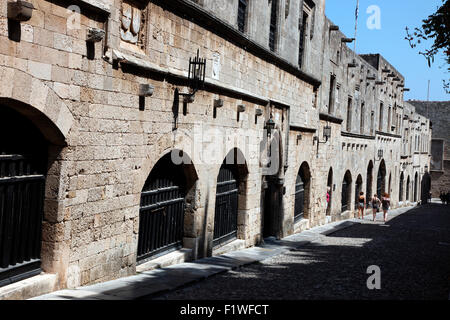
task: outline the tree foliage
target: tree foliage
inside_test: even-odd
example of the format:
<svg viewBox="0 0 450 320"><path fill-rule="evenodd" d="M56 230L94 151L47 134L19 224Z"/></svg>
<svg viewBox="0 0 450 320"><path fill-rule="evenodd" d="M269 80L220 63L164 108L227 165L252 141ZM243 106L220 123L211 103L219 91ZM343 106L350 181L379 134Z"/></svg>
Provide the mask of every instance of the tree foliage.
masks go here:
<svg viewBox="0 0 450 320"><path fill-rule="evenodd" d="M425 48L424 51L419 51L419 54L423 55L427 60L429 68L435 60L435 56L442 52L444 56L447 72L450 72L450 0L442 0L443 4L438 8L436 12L431 15L426 19L422 21L423 25L419 28L414 28L413 34L410 34L410 29L406 26L406 35L405 39L409 41L411 48L415 48L420 44L428 40L434 40L433 44L429 48ZM443 80L445 92L450 94L450 81Z"/></svg>

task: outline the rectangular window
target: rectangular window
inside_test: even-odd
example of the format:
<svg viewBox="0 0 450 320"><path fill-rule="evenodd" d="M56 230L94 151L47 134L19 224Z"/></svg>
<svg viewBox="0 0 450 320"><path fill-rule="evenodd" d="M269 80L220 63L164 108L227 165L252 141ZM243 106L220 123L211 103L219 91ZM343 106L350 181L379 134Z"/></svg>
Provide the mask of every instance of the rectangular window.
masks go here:
<svg viewBox="0 0 450 320"><path fill-rule="evenodd" d="M360 125L360 133L363 134L364 132L364 128L365 122L364 124L365 116L365 104L363 101L361 104Z"/></svg>
<svg viewBox="0 0 450 320"><path fill-rule="evenodd" d="M383 129L383 124L382 126L383 118L383 103L380 103L379 116L379 131L382 131Z"/></svg>
<svg viewBox="0 0 450 320"><path fill-rule="evenodd" d="M373 134L374 128L374 120L375 122L374 117L374 111L371 111L371 123L370 134Z"/></svg>
<svg viewBox="0 0 450 320"><path fill-rule="evenodd" d="M278 10L278 0L272 0L271 11L270 27L269 42L269 47L271 51L275 51L276 42L277 36L277 30Z"/></svg>
<svg viewBox="0 0 450 320"><path fill-rule="evenodd" d="M347 132L350 132L351 130L352 125L351 121L352 115L352 99L350 96L348 99L347 117Z"/></svg>
<svg viewBox="0 0 450 320"><path fill-rule="evenodd" d="M391 132L391 117L392 107L389 107L388 112L388 125L387 132Z"/></svg>
<svg viewBox="0 0 450 320"><path fill-rule="evenodd" d="M331 114L334 112L334 99L335 99L334 95L336 78L334 75L331 75L330 79L329 98L329 104L328 113Z"/></svg>
<svg viewBox="0 0 450 320"><path fill-rule="evenodd" d="M308 15L304 10L303 12L303 18L301 22L299 20L299 47L299 51L298 62L299 68L302 68L303 64L305 48L306 41L306 37L308 22Z"/></svg>
<svg viewBox="0 0 450 320"><path fill-rule="evenodd" d="M243 33L245 32L246 22L247 10L248 4L247 0L237 0L239 1L238 8L238 15L237 19L238 27L239 31Z"/></svg>

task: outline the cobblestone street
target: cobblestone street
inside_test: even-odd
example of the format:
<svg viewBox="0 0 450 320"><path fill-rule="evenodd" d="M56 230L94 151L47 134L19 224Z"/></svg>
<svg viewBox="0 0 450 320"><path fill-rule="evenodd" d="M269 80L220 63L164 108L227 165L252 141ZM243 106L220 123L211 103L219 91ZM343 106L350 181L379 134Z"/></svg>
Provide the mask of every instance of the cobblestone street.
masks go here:
<svg viewBox="0 0 450 320"><path fill-rule="evenodd" d="M365 220L361 223L328 235L319 235L317 239L308 244L294 248L288 252L242 268L215 276L191 286L156 297L156 299L272 299L410 299L449 299L450 283L450 207L437 204L431 204L421 207L417 207L384 223ZM370 274L365 273L370 265L378 265L381 270L381 290L367 290L366 282Z"/></svg>

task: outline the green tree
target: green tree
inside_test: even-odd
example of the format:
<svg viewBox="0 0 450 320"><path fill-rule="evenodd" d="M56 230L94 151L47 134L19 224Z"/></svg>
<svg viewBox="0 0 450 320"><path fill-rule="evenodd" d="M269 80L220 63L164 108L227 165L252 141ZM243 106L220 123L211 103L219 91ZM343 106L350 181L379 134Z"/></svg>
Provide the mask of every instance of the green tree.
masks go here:
<svg viewBox="0 0 450 320"><path fill-rule="evenodd" d="M426 19L422 21L423 25L419 28L414 28L414 32L410 35L410 29L406 26L406 35L405 39L409 41L411 48L414 48L428 40L432 40L433 44L429 48L425 48L423 51L419 51L419 54L423 55L427 60L429 67L434 63L436 57L439 53L443 53L447 72L450 72L450 0L442 0L443 4L439 7L436 12L431 15ZM444 89L448 95L450 92L450 79L448 80L443 80Z"/></svg>

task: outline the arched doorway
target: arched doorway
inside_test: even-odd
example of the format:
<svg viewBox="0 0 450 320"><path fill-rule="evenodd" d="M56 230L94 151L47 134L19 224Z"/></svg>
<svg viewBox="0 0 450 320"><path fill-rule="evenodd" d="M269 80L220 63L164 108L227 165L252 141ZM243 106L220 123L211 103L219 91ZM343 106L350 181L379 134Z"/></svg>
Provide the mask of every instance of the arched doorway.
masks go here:
<svg viewBox="0 0 450 320"><path fill-rule="evenodd" d="M361 175L358 175L355 185L355 203L357 204L358 202L359 194L362 190L362 186L363 182L362 177ZM355 206L356 208L358 207L356 206Z"/></svg>
<svg viewBox="0 0 450 320"><path fill-rule="evenodd" d="M426 171L422 177L421 186L421 200L422 204L427 204L430 198L431 184L431 177L429 173L427 172Z"/></svg>
<svg viewBox="0 0 450 320"><path fill-rule="evenodd" d="M344 211L350 210L351 194L351 190L352 180L350 171L347 171L345 175L344 176L342 184L341 203L341 212L346 212Z"/></svg>
<svg viewBox="0 0 450 320"><path fill-rule="evenodd" d="M414 185L413 198L413 202L417 202L418 198L417 200L418 188L418 174L416 171L414 178Z"/></svg>
<svg viewBox="0 0 450 320"><path fill-rule="evenodd" d="M0 148L0 286L32 276L40 273L43 211L44 205L44 193L46 178L49 145L43 135L31 122L16 111L0 105L0 135L1 139Z"/></svg>
<svg viewBox="0 0 450 320"><path fill-rule="evenodd" d="M331 215L332 200L333 194L333 171L331 167L328 174L327 184L327 188L329 188L329 200L327 204L326 214L327 216Z"/></svg>
<svg viewBox="0 0 450 320"><path fill-rule="evenodd" d="M372 197L372 192L373 174L373 162L369 160L369 164L367 170L366 189L366 202L368 206L370 202L370 200Z"/></svg>
<svg viewBox="0 0 450 320"><path fill-rule="evenodd" d="M385 186L386 170L385 163L383 159L380 164L380 165L377 176L377 194L380 199L381 199L382 194L385 192Z"/></svg>
<svg viewBox="0 0 450 320"><path fill-rule="evenodd" d="M399 201L402 202L403 200L404 184L404 174L402 171L400 176L399 191Z"/></svg>
<svg viewBox="0 0 450 320"><path fill-rule="evenodd" d="M409 175L407 179L406 190L406 194L405 201L410 201L410 177Z"/></svg>
<svg viewBox="0 0 450 320"><path fill-rule="evenodd" d="M244 177L247 173L245 160L242 153L237 149L233 149L226 157L221 166L217 177L216 194L214 222L213 247L217 247L229 242L238 237L238 222L239 206L241 195L245 195L245 181Z"/></svg>
<svg viewBox="0 0 450 320"><path fill-rule="evenodd" d="M159 160L153 168L145 183L141 194L139 224L139 232L137 256L138 263L142 263L148 260L177 249L181 248L185 229L185 219L186 199L187 193L192 192L196 177L195 170L192 165L175 165L171 157L172 153L168 153ZM175 150L171 152L177 152L182 155L182 151Z"/></svg>
<svg viewBox="0 0 450 320"><path fill-rule="evenodd" d="M305 161L301 166L298 172L296 180L295 195L294 218L294 222L295 222L307 216L309 205L310 181L311 176L310 175L309 165Z"/></svg>

